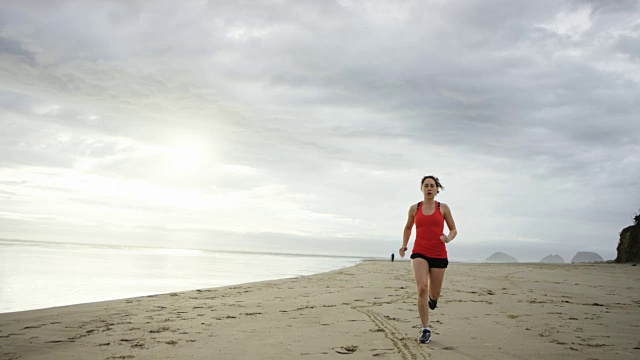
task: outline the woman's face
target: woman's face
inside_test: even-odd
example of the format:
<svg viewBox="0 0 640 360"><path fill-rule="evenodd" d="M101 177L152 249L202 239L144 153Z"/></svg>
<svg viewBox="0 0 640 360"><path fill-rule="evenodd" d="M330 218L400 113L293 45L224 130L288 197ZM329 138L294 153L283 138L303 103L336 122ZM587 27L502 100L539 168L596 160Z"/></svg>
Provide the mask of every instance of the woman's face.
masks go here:
<svg viewBox="0 0 640 360"><path fill-rule="evenodd" d="M422 190L423 194L427 197L434 197L437 193L438 192L435 180L430 178L426 178L422 185Z"/></svg>

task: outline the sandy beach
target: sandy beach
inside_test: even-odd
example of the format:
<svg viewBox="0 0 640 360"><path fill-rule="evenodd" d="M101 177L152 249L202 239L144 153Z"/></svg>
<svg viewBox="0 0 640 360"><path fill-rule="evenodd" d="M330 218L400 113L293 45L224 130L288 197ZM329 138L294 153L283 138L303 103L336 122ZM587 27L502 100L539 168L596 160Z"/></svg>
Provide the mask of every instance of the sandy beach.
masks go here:
<svg viewBox="0 0 640 360"><path fill-rule="evenodd" d="M409 261L366 261L353 267L311 276L225 287L14 313L0 314L0 359L279 359L284 358L317 359L343 358L426 359L640 359L640 266L610 264L560 265L534 264L466 264L452 263L446 273L442 296L437 309L431 312L432 342L426 345L418 344L419 321L415 301L415 288Z"/></svg>

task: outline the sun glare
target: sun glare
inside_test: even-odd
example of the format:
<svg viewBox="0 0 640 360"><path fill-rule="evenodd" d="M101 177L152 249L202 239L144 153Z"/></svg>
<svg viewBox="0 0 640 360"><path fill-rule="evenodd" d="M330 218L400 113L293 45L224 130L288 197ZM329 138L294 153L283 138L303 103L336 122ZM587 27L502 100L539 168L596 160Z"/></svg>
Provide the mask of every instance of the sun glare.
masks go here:
<svg viewBox="0 0 640 360"><path fill-rule="evenodd" d="M178 175L191 175L197 172L203 167L206 160L209 155L210 150L208 144L203 140L195 138L182 138L165 147L165 150L169 164L170 171L174 172Z"/></svg>
<svg viewBox="0 0 640 360"><path fill-rule="evenodd" d="M195 173L203 165L206 153L205 150L196 146L188 145L183 145L170 148L169 153L171 159L172 167L179 172L188 173Z"/></svg>

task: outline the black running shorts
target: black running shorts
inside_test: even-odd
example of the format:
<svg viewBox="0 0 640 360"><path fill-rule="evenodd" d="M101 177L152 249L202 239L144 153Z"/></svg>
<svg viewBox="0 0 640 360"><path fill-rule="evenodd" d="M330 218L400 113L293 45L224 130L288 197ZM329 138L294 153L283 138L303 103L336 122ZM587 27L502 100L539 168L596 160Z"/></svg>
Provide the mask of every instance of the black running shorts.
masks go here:
<svg viewBox="0 0 640 360"><path fill-rule="evenodd" d="M428 257L422 254L418 253L414 253L409 257L412 259L420 258L426 260L430 268L447 268L448 266L448 258L436 258Z"/></svg>

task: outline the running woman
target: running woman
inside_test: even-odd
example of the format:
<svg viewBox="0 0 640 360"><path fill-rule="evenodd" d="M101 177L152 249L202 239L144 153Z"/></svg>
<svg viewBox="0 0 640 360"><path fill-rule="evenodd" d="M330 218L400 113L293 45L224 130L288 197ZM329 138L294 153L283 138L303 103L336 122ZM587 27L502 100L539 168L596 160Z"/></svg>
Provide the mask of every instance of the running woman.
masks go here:
<svg viewBox="0 0 640 360"><path fill-rule="evenodd" d="M446 269L448 265L448 258L446 245L456 237L457 231L449 205L435 201L435 196L444 188L437 177L430 175L424 177L421 181L421 190L423 194L423 201L412 205L409 210L407 222L404 229L402 246L399 250L399 256L404 257L414 224L416 228L416 236L410 257L417 287L417 303L419 315L422 325L422 329L419 342L425 344L431 340L431 331L429 325L429 309L434 310L437 306ZM446 236L443 231L445 221L450 233Z"/></svg>

